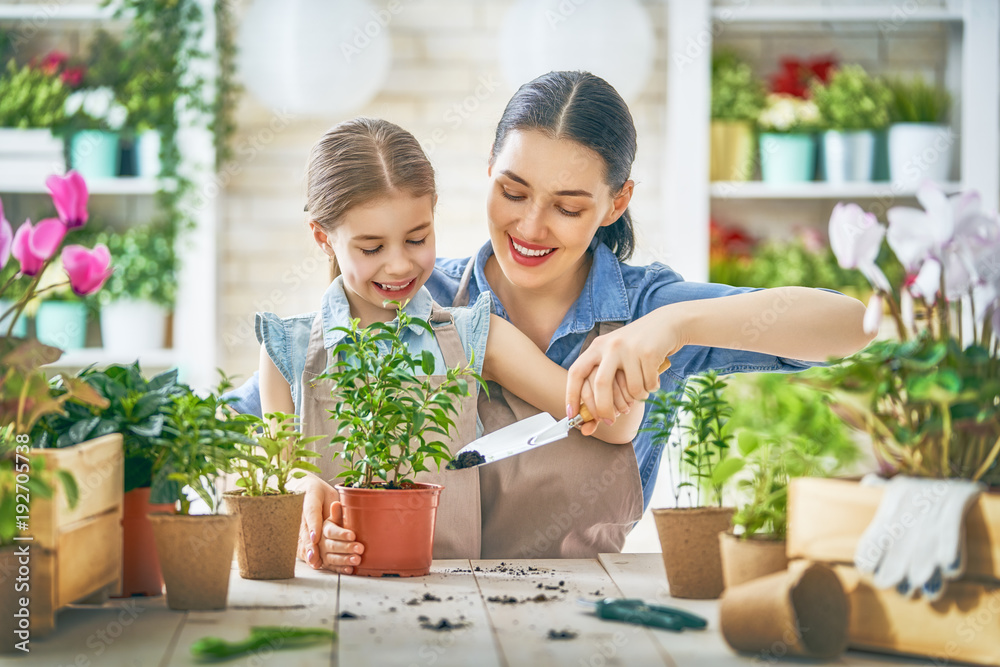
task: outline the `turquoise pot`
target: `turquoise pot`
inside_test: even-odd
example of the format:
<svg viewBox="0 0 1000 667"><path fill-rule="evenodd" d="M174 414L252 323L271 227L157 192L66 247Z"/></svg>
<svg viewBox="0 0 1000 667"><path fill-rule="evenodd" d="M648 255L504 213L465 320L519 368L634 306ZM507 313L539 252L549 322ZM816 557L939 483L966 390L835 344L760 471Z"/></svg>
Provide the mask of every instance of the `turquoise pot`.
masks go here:
<svg viewBox="0 0 1000 667"><path fill-rule="evenodd" d="M59 348L65 351L83 348L85 344L87 317L87 309L85 304L81 302L46 301L39 305L35 318L36 335L39 342Z"/></svg>
<svg viewBox="0 0 1000 667"><path fill-rule="evenodd" d="M84 130L74 134L72 138L70 155L72 168L76 170L86 179L96 179L113 178L119 175L119 162L120 158L119 137L117 133L94 130Z"/></svg>
<svg viewBox="0 0 1000 667"><path fill-rule="evenodd" d="M7 300L0 300L0 337L6 336L8 328L10 327L10 319L14 314L4 317L4 313L13 306L14 302ZM18 317L15 325L11 333L12 337L21 338L27 336L27 319L23 314Z"/></svg>
<svg viewBox="0 0 1000 667"><path fill-rule="evenodd" d="M814 181L816 158L816 142L813 134L800 134L760 133L760 149L762 181L774 184L809 182Z"/></svg>

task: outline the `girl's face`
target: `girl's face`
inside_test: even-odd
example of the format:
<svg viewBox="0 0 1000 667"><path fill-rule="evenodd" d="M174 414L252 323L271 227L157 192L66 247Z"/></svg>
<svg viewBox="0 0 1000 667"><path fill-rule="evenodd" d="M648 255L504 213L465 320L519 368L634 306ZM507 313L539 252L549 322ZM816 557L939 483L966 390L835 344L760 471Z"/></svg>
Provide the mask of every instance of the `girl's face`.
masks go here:
<svg viewBox="0 0 1000 667"><path fill-rule="evenodd" d="M392 300L402 302L413 297L430 276L435 264L435 243L433 227L433 196L414 197L405 193L398 193L388 198L351 208L343 216L333 231L327 234L315 223L310 223L316 241L327 254L334 254L344 279L345 291L351 306L352 315L361 319L364 326L376 321L389 321L395 317L395 309L383 303Z"/></svg>
<svg viewBox="0 0 1000 667"><path fill-rule="evenodd" d="M497 260L506 278L518 287L532 289L556 286L563 280L574 280L587 265L586 251L598 229L616 221L628 205L634 182L627 181L621 193L613 193L604 180L605 162L595 152L570 139L553 139L540 132L518 130L510 133L489 171L491 182L487 200L487 210L491 239Z"/></svg>

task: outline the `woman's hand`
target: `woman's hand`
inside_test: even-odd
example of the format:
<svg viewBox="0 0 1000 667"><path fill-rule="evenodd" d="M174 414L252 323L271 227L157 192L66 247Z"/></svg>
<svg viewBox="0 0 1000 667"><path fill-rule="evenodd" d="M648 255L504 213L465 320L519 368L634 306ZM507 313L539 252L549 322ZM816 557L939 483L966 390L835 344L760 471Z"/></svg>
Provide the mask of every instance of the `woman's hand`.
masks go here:
<svg viewBox="0 0 1000 667"><path fill-rule="evenodd" d="M314 475L307 475L302 484L305 491L302 520L300 526L297 557L316 569L324 568L334 572L344 574L352 574L355 566L359 565L364 546L355 540L354 533L342 527L343 517L339 496L334 488Z"/></svg>

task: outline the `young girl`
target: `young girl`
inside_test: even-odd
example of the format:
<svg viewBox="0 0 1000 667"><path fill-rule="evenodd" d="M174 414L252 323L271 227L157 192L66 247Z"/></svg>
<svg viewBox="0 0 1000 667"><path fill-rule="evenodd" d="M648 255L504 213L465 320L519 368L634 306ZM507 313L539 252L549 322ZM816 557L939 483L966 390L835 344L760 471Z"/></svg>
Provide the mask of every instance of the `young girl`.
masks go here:
<svg viewBox="0 0 1000 667"><path fill-rule="evenodd" d="M263 412L282 411L301 415L303 433L332 434L336 429L326 418L332 400L328 387L310 381L328 367L330 350L343 334L330 330L359 317L362 326L394 320L396 311L389 301L405 302L408 314L432 322L434 333L415 327L404 332L403 340L412 352L431 351L436 359L435 375L472 360L484 379L497 383L524 401L560 418L563 414L567 371L548 359L540 349L510 323L490 313L491 296L483 294L468 308L440 308L423 286L435 267L433 212L436 199L433 169L413 135L387 121L363 118L343 123L329 130L313 148L308 169L308 211L314 240L330 258L338 275L323 296L319 312L282 319L269 312L257 315L256 328L260 346L260 393ZM434 556L438 558L478 558L482 552L480 506L481 489L477 469L418 475L417 479L439 481L447 487L439 506ZM641 419L640 409L635 414L599 425L592 423L583 431L609 443L630 444ZM631 447L606 447L572 435L563 446L570 457L595 452L609 460L634 458ZM478 435L475 395L463 404L452 439L452 452ZM340 471L330 456L323 456L320 465L328 482ZM304 523L300 543L307 547L315 541ZM619 413L631 412L619 388ZM314 553L306 547L303 558L316 565ZM360 563L360 552L350 562Z"/></svg>

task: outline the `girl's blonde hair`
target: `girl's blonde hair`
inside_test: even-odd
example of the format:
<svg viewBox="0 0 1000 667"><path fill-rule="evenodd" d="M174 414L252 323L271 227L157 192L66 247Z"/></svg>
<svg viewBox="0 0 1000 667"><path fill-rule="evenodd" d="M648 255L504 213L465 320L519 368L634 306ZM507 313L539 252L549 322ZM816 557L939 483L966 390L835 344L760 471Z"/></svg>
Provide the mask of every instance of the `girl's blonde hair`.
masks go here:
<svg viewBox="0 0 1000 667"><path fill-rule="evenodd" d="M307 211L310 219L328 233L333 231L344 214L353 207L370 203L402 192L414 197L436 196L434 170L419 143L411 133L392 123L381 119L358 118L339 124L328 130L312 148L307 169ZM331 256L331 280L340 274L335 257Z"/></svg>

